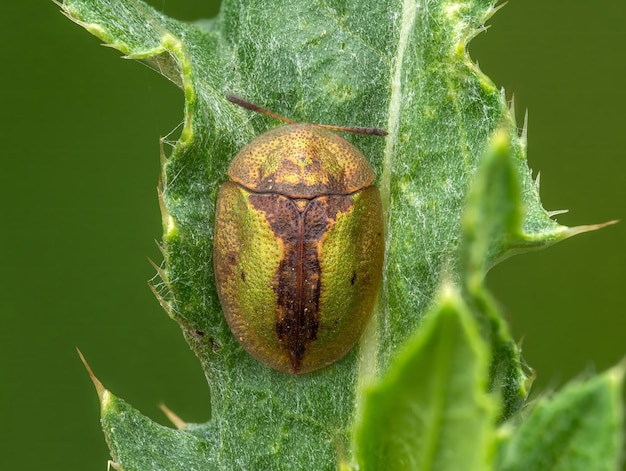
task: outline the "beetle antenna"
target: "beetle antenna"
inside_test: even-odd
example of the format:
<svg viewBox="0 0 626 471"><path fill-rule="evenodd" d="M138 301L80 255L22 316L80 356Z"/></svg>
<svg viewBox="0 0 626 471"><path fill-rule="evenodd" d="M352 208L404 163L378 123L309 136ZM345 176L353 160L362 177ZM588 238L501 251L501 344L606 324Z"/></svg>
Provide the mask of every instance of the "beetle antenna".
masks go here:
<svg viewBox="0 0 626 471"><path fill-rule="evenodd" d="M389 133L387 131L382 129L373 127L371 128L367 127L353 126L343 126L320 124L314 124L315 126L331 130L347 132L355 134L371 135L380 136L385 136Z"/></svg>
<svg viewBox="0 0 626 471"><path fill-rule="evenodd" d="M267 116L283 122L289 124L294 124L295 122L285 117L267 109L260 106L252 103L241 98L231 94L227 94L226 99L231 102L249 110L263 114Z"/></svg>
<svg viewBox="0 0 626 471"><path fill-rule="evenodd" d="M294 124L294 121L279 114L231 94L226 94L226 99L231 102L249 110L263 114L269 117L283 122L289 124ZM388 132L379 128L374 128L354 126L344 126L321 124L312 123L314 126L330 130L347 132L355 134L383 136L387 136Z"/></svg>

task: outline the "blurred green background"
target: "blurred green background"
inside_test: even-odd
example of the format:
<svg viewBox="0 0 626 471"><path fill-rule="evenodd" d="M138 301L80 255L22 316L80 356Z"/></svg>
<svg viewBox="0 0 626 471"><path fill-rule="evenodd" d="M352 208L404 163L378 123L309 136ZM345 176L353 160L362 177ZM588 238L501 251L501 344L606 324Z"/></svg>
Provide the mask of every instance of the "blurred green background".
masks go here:
<svg viewBox="0 0 626 471"><path fill-rule="evenodd" d="M159 169L159 136L166 135L182 121L183 95L174 85L138 62L120 60L118 51L99 46L99 41L61 15L56 4L42 0L3 3L0 33L4 72L0 76L0 116L4 137L0 192L2 257L0 275L0 449L2 469L105 470L108 452L99 428L97 396L73 348L79 346L107 387L156 420L167 423L157 406L163 402L189 422L208 419L208 390L200 367L175 325L162 311L145 282L155 274L145 257L159 261L160 216L155 192ZM581 1L513 0L490 21L491 28L472 42L469 50L485 72L515 100L519 123L529 109L528 158L533 171L541 171L543 205L550 210L568 208L572 211L557 218L567 226L626 218L626 158L624 151L626 96L626 2L615 0L590 3ZM595 233L582 235L544 251L512 258L494 269L488 279L510 322L516 338L522 339L526 361L537 370L536 393L556 388L582 373L604 369L618 362L626 352L623 298L626 269L626 222ZM193 0L154 0L149 3L178 19L191 20L216 14L216 2Z"/></svg>

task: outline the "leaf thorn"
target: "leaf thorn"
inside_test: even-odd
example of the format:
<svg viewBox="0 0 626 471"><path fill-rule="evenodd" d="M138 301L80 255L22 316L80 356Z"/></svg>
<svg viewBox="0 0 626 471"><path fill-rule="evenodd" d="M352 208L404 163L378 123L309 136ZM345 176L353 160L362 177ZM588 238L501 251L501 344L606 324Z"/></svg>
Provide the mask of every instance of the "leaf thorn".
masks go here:
<svg viewBox="0 0 626 471"><path fill-rule="evenodd" d="M181 430L187 427L187 423L176 414L164 404L160 404L159 407L166 416L175 427L179 430Z"/></svg>
<svg viewBox="0 0 626 471"><path fill-rule="evenodd" d="M552 218L553 217L557 215L564 214L568 213L570 211L567 209L563 209L559 210L547 211L548 216Z"/></svg>
<svg viewBox="0 0 626 471"><path fill-rule="evenodd" d="M107 465L107 471L110 471L111 469L112 468L117 471L123 471L119 464L112 460L108 460Z"/></svg>
<svg viewBox="0 0 626 471"><path fill-rule="evenodd" d="M616 219L602 223L596 224L584 225L569 227L565 230L564 237L562 238L567 238L583 233L598 230L611 225L617 224L620 221Z"/></svg>
<svg viewBox="0 0 626 471"><path fill-rule="evenodd" d="M77 352L93 383L96 389L99 398L102 403L103 396L106 391L106 389L102 383L98 379L93 372L82 353L78 347L76 347Z"/></svg>

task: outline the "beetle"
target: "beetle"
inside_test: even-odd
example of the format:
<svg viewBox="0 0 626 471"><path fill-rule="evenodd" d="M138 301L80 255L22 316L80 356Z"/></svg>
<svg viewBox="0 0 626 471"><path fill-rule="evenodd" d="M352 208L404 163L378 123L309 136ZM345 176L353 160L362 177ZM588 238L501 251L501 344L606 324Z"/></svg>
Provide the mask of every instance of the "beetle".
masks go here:
<svg viewBox="0 0 626 471"><path fill-rule="evenodd" d="M382 205L379 190L374 185L375 173L363 153L334 131L384 136L387 132L376 128L346 127L296 122L233 95L226 95L229 101L250 110L262 113L285 123L256 137L236 154L227 171L229 179L220 186L216 204L213 259L218 295L227 322L236 339L247 352L264 364L284 373L299 374L310 372L337 361L351 350L360 337L372 313L381 281L384 252L384 227Z"/></svg>

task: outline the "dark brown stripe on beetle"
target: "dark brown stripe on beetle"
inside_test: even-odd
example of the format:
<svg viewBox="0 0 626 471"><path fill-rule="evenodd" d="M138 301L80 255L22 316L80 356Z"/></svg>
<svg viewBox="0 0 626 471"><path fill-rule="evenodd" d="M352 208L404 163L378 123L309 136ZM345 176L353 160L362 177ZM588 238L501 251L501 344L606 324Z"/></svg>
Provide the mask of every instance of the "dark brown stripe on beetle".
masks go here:
<svg viewBox="0 0 626 471"><path fill-rule="evenodd" d="M323 236L334 223L339 213L347 212L352 205L352 196L324 196L307 201L295 200L276 194L251 194L249 200L254 208L264 213L266 220L276 235L283 242L283 257L279 264L276 274L274 287L277 297L276 333L280 342L288 352L293 373L298 373L307 349L316 339L319 326L319 304L321 285L321 277L319 259L319 248Z"/></svg>

